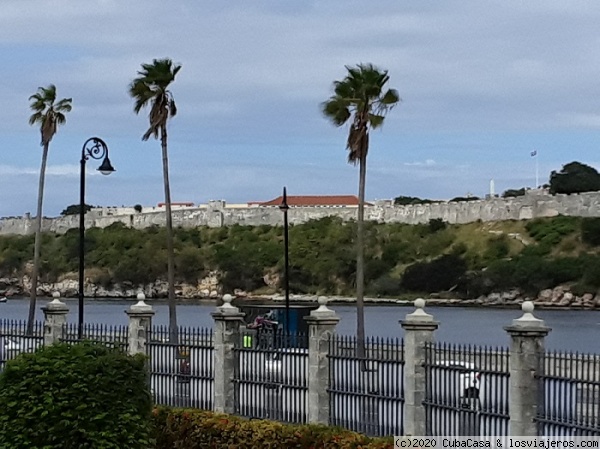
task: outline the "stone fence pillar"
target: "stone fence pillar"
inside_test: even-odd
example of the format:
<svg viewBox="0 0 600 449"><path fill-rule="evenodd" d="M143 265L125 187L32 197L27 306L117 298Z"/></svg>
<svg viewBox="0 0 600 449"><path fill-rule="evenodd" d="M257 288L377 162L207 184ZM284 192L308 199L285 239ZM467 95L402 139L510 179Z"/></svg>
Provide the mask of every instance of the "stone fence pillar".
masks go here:
<svg viewBox="0 0 600 449"><path fill-rule="evenodd" d="M140 353L146 353L146 343L149 338L149 333L151 329L152 318L155 313L152 307L144 302L145 296L142 292L137 295L138 302L125 311L129 318L128 331L128 354L133 355Z"/></svg>
<svg viewBox="0 0 600 449"><path fill-rule="evenodd" d="M432 316L424 311L425 299L416 299L414 303L416 310L412 313L406 315L405 320L401 321L401 325L405 332L404 341L404 390L405 394L404 413L404 434L412 436L426 436L426 415L423 403L425 396L425 384L426 380L425 369L426 356L425 345L434 341L434 331L439 327L439 322L435 321Z"/></svg>
<svg viewBox="0 0 600 449"><path fill-rule="evenodd" d="M69 310L66 304L60 301L60 294L57 292L53 292L53 301L49 302L42 310L44 314L44 330L43 328L44 345L51 345L54 343L59 342L63 334L63 328L67 321L67 317Z"/></svg>
<svg viewBox="0 0 600 449"><path fill-rule="evenodd" d="M214 408L215 412L222 413L233 414L235 410L235 387L233 379L235 370L236 358L234 351L235 343L239 343L240 335L240 328L243 321L244 314L238 308L231 305L232 295L226 294L223 298L224 304L211 314L215 322L214 337Z"/></svg>
<svg viewBox="0 0 600 449"><path fill-rule="evenodd" d="M551 329L545 325L544 321L534 317L532 313L534 309L533 302L525 301L521 307L524 313L521 318L513 320L512 325L505 328L511 339L510 351L509 408L510 413L509 434L515 436L537 436L537 426L534 420L537 410L538 400L544 392L535 374L543 372L543 356L545 351L544 340Z"/></svg>
<svg viewBox="0 0 600 449"><path fill-rule="evenodd" d="M327 297L318 297L319 308L312 311L305 319L309 327L308 346L308 423L314 423L328 425L329 419L330 406L328 389L329 385L329 350L330 338L335 332L335 328L340 319L335 312L327 307Z"/></svg>

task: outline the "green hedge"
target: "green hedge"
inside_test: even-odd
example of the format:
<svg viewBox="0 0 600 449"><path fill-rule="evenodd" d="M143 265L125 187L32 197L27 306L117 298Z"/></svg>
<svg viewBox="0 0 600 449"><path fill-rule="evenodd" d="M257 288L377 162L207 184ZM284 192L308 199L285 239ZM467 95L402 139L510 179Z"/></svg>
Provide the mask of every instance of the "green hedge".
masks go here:
<svg viewBox="0 0 600 449"><path fill-rule="evenodd" d="M315 425L294 425L262 420L252 420L204 411L162 408L153 410L153 424L156 442L156 449L221 448L252 449L263 447L273 449L318 449L322 448L333 449L392 449L394 445L393 438L370 438L357 433L334 427Z"/></svg>
<svg viewBox="0 0 600 449"><path fill-rule="evenodd" d="M0 449L148 449L151 445L150 433L152 402L148 386L145 356L130 357L121 351L93 343L71 344L62 343L41 348L33 353L20 355L13 360L8 361L0 377Z"/></svg>

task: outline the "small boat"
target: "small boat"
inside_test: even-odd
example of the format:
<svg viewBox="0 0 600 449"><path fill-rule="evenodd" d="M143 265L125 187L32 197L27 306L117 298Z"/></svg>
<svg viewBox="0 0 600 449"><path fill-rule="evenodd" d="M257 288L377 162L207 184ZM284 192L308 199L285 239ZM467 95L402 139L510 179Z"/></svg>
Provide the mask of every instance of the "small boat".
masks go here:
<svg viewBox="0 0 600 449"><path fill-rule="evenodd" d="M7 302L7 298L6 296L2 296L1 298L0 296L0 303Z"/></svg>

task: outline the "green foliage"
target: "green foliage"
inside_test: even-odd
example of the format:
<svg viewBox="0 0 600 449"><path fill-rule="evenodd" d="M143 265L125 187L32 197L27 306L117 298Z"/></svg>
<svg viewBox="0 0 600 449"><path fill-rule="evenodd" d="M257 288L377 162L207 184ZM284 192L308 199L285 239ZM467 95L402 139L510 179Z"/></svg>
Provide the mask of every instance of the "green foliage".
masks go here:
<svg viewBox="0 0 600 449"><path fill-rule="evenodd" d="M574 261L587 260L598 251L600 219L557 216L552 218L493 225L500 233L491 237L489 224L452 225L436 220L417 225L365 222L365 288L369 295L397 296L410 287L400 282L401 274L414 264L426 265L446 254L458 257L468 274L443 283L443 288L448 288L459 282L463 294L494 288L522 287L532 290L538 285L553 287L552 282L583 282L584 270L565 270L552 262L564 255L575 256ZM249 292L282 290L284 250L282 226L236 226L217 228L179 228L174 230L176 282L195 283L209 272L219 272L222 291L229 292L239 288ZM290 227L290 285L292 293L342 295L350 295L355 291L356 257L356 222L343 222L340 218L328 217ZM138 230L118 222L106 228L94 228L86 230L86 271L94 282L106 286L122 283L141 285L166 279L167 257L165 246L166 229L156 226ZM79 239L77 228L62 235L47 233L42 238L40 277L44 282L55 282L65 274L77 271ZM33 253L33 236L0 236L0 276L23 276ZM530 244L522 246L507 236L509 232L517 232L534 240ZM479 275L480 270L492 267L501 261L507 267L500 280L492 268ZM529 278L517 273L526 273L535 261L547 264ZM428 286L410 286L411 291L435 291L435 281ZM266 276L280 280L280 284L265 283ZM589 273L586 283L594 285Z"/></svg>
<svg viewBox="0 0 600 449"><path fill-rule="evenodd" d="M412 291L427 292L437 292L447 290L458 283L459 278L465 274L467 267L463 259L459 256L452 254L441 256L441 257L430 262L420 262L412 265L407 268L402 278L402 286L408 290Z"/></svg>
<svg viewBox="0 0 600 449"><path fill-rule="evenodd" d="M523 196L524 196L526 191L525 187L520 189L509 189L504 192L503 191L502 198L516 197Z"/></svg>
<svg viewBox="0 0 600 449"><path fill-rule="evenodd" d="M399 196L395 198L394 199L394 205L404 205L425 204L429 204L434 203L440 201L435 201L427 199L422 199L417 197L403 196Z"/></svg>
<svg viewBox="0 0 600 449"><path fill-rule="evenodd" d="M489 240L487 249L485 251L483 256L485 260L489 260L490 261L504 258L508 256L510 251L509 243L507 235L502 234L493 238Z"/></svg>
<svg viewBox="0 0 600 449"><path fill-rule="evenodd" d="M453 198L448 202L457 202L472 201L476 201L480 200L480 198L475 196L470 196L466 197L457 197Z"/></svg>
<svg viewBox="0 0 600 449"><path fill-rule="evenodd" d="M447 228L447 223L441 219L430 219L428 223L428 228L431 233L435 233L441 230L443 230Z"/></svg>
<svg viewBox="0 0 600 449"><path fill-rule="evenodd" d="M154 409L152 420L156 439L155 449L190 448L209 448L226 447L240 449L253 449L263 447L274 449L302 449L317 448L340 449L392 449L394 445L393 438L370 438L360 434L331 426L311 425L294 425L262 420L248 420L233 416L198 410L182 410L162 408Z"/></svg>
<svg viewBox="0 0 600 449"><path fill-rule="evenodd" d="M559 244L565 236L572 234L580 228L580 218L576 217L559 216L552 219L542 218L532 220L526 224L526 229L531 237L535 239L540 245L542 247L549 249Z"/></svg>
<svg viewBox="0 0 600 449"><path fill-rule="evenodd" d="M151 444L150 421L152 402L148 387L145 357L141 356L131 357L118 350L91 343L74 344L60 344L44 347L31 354L23 354L7 363L4 370L0 375L0 448L21 449L39 448L50 449L147 449Z"/></svg>
<svg viewBox="0 0 600 449"><path fill-rule="evenodd" d="M600 246L600 218L586 218L581 219L581 240L585 243L594 246Z"/></svg>
<svg viewBox="0 0 600 449"><path fill-rule="evenodd" d="M561 172L552 171L550 177L550 193L555 194L560 193L565 194L569 194L600 190L600 175L597 170L585 164L574 161L563 166Z"/></svg>
<svg viewBox="0 0 600 449"><path fill-rule="evenodd" d="M64 209L60 214L64 216L69 215L79 215L80 213L80 205L78 204L72 204L74 205L70 205ZM91 210L93 206L86 204L84 204L84 213L86 213L90 210Z"/></svg>
<svg viewBox="0 0 600 449"><path fill-rule="evenodd" d="M518 287L527 293L534 294L543 289L552 288L559 284L581 278L585 268L585 262L583 258L567 258L547 259L541 256L529 254L523 254L511 260L503 260L490 263L486 271L478 277L477 284L486 286L486 293ZM460 288L464 289L469 288L474 289L475 283Z"/></svg>

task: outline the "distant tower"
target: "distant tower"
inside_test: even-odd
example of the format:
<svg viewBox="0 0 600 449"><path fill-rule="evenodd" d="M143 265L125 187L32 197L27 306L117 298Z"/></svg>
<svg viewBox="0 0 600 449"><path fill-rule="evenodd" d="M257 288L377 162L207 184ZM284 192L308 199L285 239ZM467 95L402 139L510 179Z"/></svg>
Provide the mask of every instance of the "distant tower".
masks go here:
<svg viewBox="0 0 600 449"><path fill-rule="evenodd" d="M490 197L494 197L495 195L495 186L493 178L491 181L490 179Z"/></svg>

